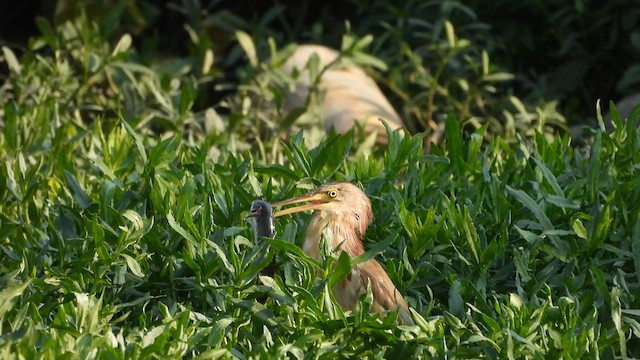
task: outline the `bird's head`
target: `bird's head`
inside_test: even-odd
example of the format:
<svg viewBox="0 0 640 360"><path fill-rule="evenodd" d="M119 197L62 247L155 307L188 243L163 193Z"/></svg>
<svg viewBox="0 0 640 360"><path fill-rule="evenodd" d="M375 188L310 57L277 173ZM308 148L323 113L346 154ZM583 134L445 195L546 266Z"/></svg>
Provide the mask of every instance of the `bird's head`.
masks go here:
<svg viewBox="0 0 640 360"><path fill-rule="evenodd" d="M337 182L323 185L312 191L304 195L292 198L272 204L273 207L280 207L292 204L301 203L305 203L297 206L280 210L275 213L275 217L309 210L313 210L326 213L348 223L357 230L360 235L364 234L366 228L369 224L372 218L371 206L370 201L366 194L356 186L347 182Z"/></svg>

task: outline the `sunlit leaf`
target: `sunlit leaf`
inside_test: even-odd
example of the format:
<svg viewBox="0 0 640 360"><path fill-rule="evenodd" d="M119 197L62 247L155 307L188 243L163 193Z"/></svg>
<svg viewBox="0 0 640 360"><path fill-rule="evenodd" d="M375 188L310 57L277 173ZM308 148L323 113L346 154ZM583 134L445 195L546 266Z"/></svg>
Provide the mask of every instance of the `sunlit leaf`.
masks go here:
<svg viewBox="0 0 640 360"><path fill-rule="evenodd" d="M237 40L244 51L251 65L255 67L258 65L258 61L256 52L254 44L252 38L246 33L242 31L236 31L235 34Z"/></svg>
<svg viewBox="0 0 640 360"><path fill-rule="evenodd" d="M141 269L140 265L137 260L130 256L126 254L121 254L124 258L126 262L128 267L131 271L132 274L138 277L144 277L144 274Z"/></svg>

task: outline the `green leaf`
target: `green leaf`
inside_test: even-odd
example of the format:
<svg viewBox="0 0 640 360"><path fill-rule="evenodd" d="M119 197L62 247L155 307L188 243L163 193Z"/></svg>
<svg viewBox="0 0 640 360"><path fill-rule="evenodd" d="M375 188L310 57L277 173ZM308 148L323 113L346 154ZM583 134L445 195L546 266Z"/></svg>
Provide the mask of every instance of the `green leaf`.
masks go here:
<svg viewBox="0 0 640 360"><path fill-rule="evenodd" d="M55 31L54 31L49 22L46 18L38 15L35 19L35 23L47 44L54 49L58 49L59 43L58 38Z"/></svg>
<svg viewBox="0 0 640 360"><path fill-rule="evenodd" d="M296 181L301 178L293 171L286 167L282 165L276 164L271 165L254 165L254 170L256 173L265 174L271 176L280 176L285 177L291 180Z"/></svg>
<svg viewBox="0 0 640 360"><path fill-rule="evenodd" d="M480 262L480 240L476 229L472 219L469 213L469 209L465 207L464 212L463 224L464 234L470 249L471 249L472 253L477 264L481 263Z"/></svg>
<svg viewBox="0 0 640 360"><path fill-rule="evenodd" d="M461 130L457 120L453 114L449 113L446 120L445 127L445 139L447 144L448 156L450 161L454 166L459 176L463 176L465 173L465 166L463 152L463 148L461 136Z"/></svg>
<svg viewBox="0 0 640 360"><path fill-rule="evenodd" d="M311 175L316 176L321 172L326 164L332 168L329 171L323 172L325 180L331 177L340 167L348 156L350 152L352 141L352 134L345 135L332 134L324 141L324 143L309 151L309 155L311 158Z"/></svg>
<svg viewBox="0 0 640 360"><path fill-rule="evenodd" d="M309 161L308 154L303 149L301 143L302 139L300 136L299 141L295 141L291 143L291 149L290 153L292 160L296 163L300 170L302 170L306 177L311 177L311 166Z"/></svg>
<svg viewBox="0 0 640 360"><path fill-rule="evenodd" d="M328 276L328 283L330 288L332 288L341 281L345 279L352 272L352 268L351 259L349 255L346 251L342 251L339 256L337 262L332 266L334 266L332 270Z"/></svg>
<svg viewBox="0 0 640 360"><path fill-rule="evenodd" d="M611 116L612 123L616 129L621 129L623 125L622 124L622 119L621 119L618 111L613 101L610 101L609 104L610 118Z"/></svg>
<svg viewBox="0 0 640 360"><path fill-rule="evenodd" d="M506 188L508 192L533 213L535 218L537 219L544 230L553 230L554 228L552 223L540 206L526 193L519 189L515 189L507 185Z"/></svg>
<svg viewBox="0 0 640 360"><path fill-rule="evenodd" d="M180 235L185 239L195 246L197 246L198 242L194 236L192 235L177 222L171 210L167 213L166 217L169 225L172 228Z"/></svg>
<svg viewBox="0 0 640 360"><path fill-rule="evenodd" d="M178 155L178 151L181 141L180 136L172 136L157 144L151 151L149 155L149 161L146 166L150 169L158 169L163 167L175 160Z"/></svg>
<svg viewBox="0 0 640 360"><path fill-rule="evenodd" d="M640 213L636 214L635 224L632 231L631 242L631 250L633 254L633 259L636 276L639 283L640 281Z"/></svg>
<svg viewBox="0 0 640 360"><path fill-rule="evenodd" d="M464 329L465 327L461 320L449 311L445 311L444 314L444 318L447 323L451 328L453 331L457 332Z"/></svg>
<svg viewBox="0 0 640 360"><path fill-rule="evenodd" d="M132 43L132 38L130 34L126 33L124 34L123 34L118 42L114 48L113 53L112 51L112 56L116 56L117 55L121 52L127 52L130 47Z"/></svg>
<svg viewBox="0 0 640 360"><path fill-rule="evenodd" d="M235 274L235 268L228 259L228 255L226 251L221 247L219 245L212 241L207 241L207 244L211 247L212 247L222 262L227 271L231 274Z"/></svg>
<svg viewBox="0 0 640 360"><path fill-rule="evenodd" d="M568 199L563 196L551 195L549 195L544 199L548 202L552 204L561 208L564 208L578 210L582 207L580 202L576 200L572 200Z"/></svg>
<svg viewBox="0 0 640 360"><path fill-rule="evenodd" d="M588 232L587 230L580 219L575 219L572 223L572 228L574 232L575 232L577 236L585 240L588 240Z"/></svg>
<svg viewBox="0 0 640 360"><path fill-rule="evenodd" d="M620 349L621 354L624 354L622 358L625 358L627 353L626 344L627 346L625 331L623 328L621 312L621 304L620 299L622 292L620 288L616 286L611 291L611 317L613 321L618 338Z"/></svg>
<svg viewBox="0 0 640 360"><path fill-rule="evenodd" d="M223 317L216 321L213 325L211 335L209 338L209 343L212 347L216 347L221 345L225 334L234 321L234 319L229 317ZM212 359L216 359L218 357L212 357Z"/></svg>
<svg viewBox="0 0 640 360"><path fill-rule="evenodd" d="M488 82L501 82L510 81L516 78L513 74L505 72L497 72L495 73L489 74L482 77L482 80Z"/></svg>
<svg viewBox="0 0 640 360"><path fill-rule="evenodd" d="M28 281L21 283L14 280L9 280L11 281L4 282L3 287L0 291L0 318L4 318L5 314L12 309L12 307L16 298L22 295L31 282ZM4 278L8 277L5 274Z"/></svg>
<svg viewBox="0 0 640 360"><path fill-rule="evenodd" d="M448 307L451 312L459 316L463 316L465 310L464 301L461 294L461 289L462 285L459 280L455 280L451 286L448 293L449 297L448 302ZM461 323L460 325L456 325L456 327L462 327ZM453 318L459 322L458 318Z"/></svg>
<svg viewBox="0 0 640 360"><path fill-rule="evenodd" d="M280 123L280 125L283 129L287 129L291 127L299 118L307 112L308 108L305 106L303 107L296 107L290 110L289 111L284 118Z"/></svg>
<svg viewBox="0 0 640 360"><path fill-rule="evenodd" d="M275 249L288 253L294 254L299 258L313 267L320 269L321 267L320 263L316 260L310 257L304 253L301 248L291 243L271 238L268 238L264 240L271 246Z"/></svg>
<svg viewBox="0 0 640 360"><path fill-rule="evenodd" d="M265 322L270 326L276 326L277 324L274 313L262 304L257 302L252 302L238 299L234 297L228 296L228 299L236 306L249 311L252 315Z"/></svg>
<svg viewBox="0 0 640 360"><path fill-rule="evenodd" d="M566 241L562 240L552 232L556 231L551 221L541 207L527 194L523 191L518 189L514 189L509 186L506 186L507 191L534 214L534 216L538 221L544 231L550 234L548 237L551 241L558 252L558 256L565 258L568 254L570 249ZM524 238L528 241L533 238L529 235ZM522 230L516 227L519 232L523 234Z"/></svg>
<svg viewBox="0 0 640 360"><path fill-rule="evenodd" d="M4 112L4 133L3 131L4 138L7 143L7 150L13 149L14 150L18 150L19 140L18 123L17 104L11 101L7 101L3 106Z"/></svg>
<svg viewBox="0 0 640 360"><path fill-rule="evenodd" d="M133 138L139 153L144 163L147 163L147 154L142 139L136 132L126 121L122 120L122 123L128 134Z"/></svg>
<svg viewBox="0 0 640 360"><path fill-rule="evenodd" d="M239 30L235 32L236 38L244 51L252 67L258 67L258 60L256 51L255 46L251 37L243 31Z"/></svg>
<svg viewBox="0 0 640 360"><path fill-rule="evenodd" d="M139 345L143 348L147 348L154 344L157 339L162 337L162 335L166 333L167 325L160 325L154 327L150 330L143 333L141 340Z"/></svg>
<svg viewBox="0 0 640 360"><path fill-rule="evenodd" d="M181 89L179 103L179 111L180 115L184 116L188 116L188 112L195 101L197 96L196 84L193 83L193 81L185 81Z"/></svg>
<svg viewBox="0 0 640 360"><path fill-rule="evenodd" d="M142 278L145 276L141 269L140 265L137 260L130 256L126 254L121 254L121 255L125 260L129 269L130 269L132 274L138 277Z"/></svg>
<svg viewBox="0 0 640 360"><path fill-rule="evenodd" d="M551 186L553 190L557 196L563 198L565 197L564 192L557 181L556 177L553 174L548 168L542 161L539 157L539 154L536 153L532 158L542 173L544 177Z"/></svg>
<svg viewBox="0 0 640 360"><path fill-rule="evenodd" d="M447 20L444 24L445 26L446 33L448 44L449 47L454 48L456 45L456 38L454 28L451 22Z"/></svg>
<svg viewBox="0 0 640 360"><path fill-rule="evenodd" d="M589 202L597 202L600 185L600 180L602 175L602 171L600 155L602 148L602 132L597 132L593 143L589 150L591 150L587 167L588 176L587 181L587 194L588 196L586 200Z"/></svg>
<svg viewBox="0 0 640 360"><path fill-rule="evenodd" d="M98 72L103 65L103 60L99 55L95 54L91 53L93 54L90 54L87 63L87 69L90 73L94 73Z"/></svg>
<svg viewBox="0 0 640 360"><path fill-rule="evenodd" d="M19 184L19 179L15 177L15 174L13 169L13 165L11 161L6 161L5 163L6 169L6 173L5 184L9 190L19 201L23 201L24 195Z"/></svg>
<svg viewBox="0 0 640 360"><path fill-rule="evenodd" d="M383 72L388 70L387 64L381 59L363 52L359 51L354 51L351 55L354 61L360 65L369 66L373 67Z"/></svg>
<svg viewBox="0 0 640 360"><path fill-rule="evenodd" d="M67 186L70 190L74 198L78 203L82 210L86 209L94 203L91 199L80 185L74 176L69 172L65 168L64 172Z"/></svg>
<svg viewBox="0 0 640 360"><path fill-rule="evenodd" d="M20 63L15 55L11 49L3 45L2 49L4 56L4 58L10 70L17 74L17 75L21 75L22 71L22 67Z"/></svg>

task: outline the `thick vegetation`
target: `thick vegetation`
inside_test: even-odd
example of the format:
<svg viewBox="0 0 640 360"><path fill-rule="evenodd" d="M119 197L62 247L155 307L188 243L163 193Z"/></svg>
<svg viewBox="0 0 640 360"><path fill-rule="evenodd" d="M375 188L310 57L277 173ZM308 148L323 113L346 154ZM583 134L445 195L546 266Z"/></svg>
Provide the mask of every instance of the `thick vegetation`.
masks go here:
<svg viewBox="0 0 640 360"><path fill-rule="evenodd" d="M358 131L344 135L329 134L310 147L304 132L276 126L262 111L277 102L278 92L261 81L273 70L252 56L252 39L238 35L251 63L240 74L243 85L212 109L196 110L202 88L216 77L211 53L149 65L140 60L128 34L111 42L92 21L80 17L55 28L39 18L40 36L31 39L22 54L4 46L1 59L8 70L1 86L0 185L0 352L2 358L288 358L607 358L640 356L640 106L625 120L612 112L614 131L605 132L603 120L578 149L568 136L545 131L543 110L530 114L522 104L513 119L529 119L534 126L513 127L507 135L498 128L510 122L473 115L475 103L456 103L438 119L445 124L442 145L423 150L426 133L407 134L389 133L389 145L373 148ZM308 215L278 218L276 238L256 245L244 219L252 199L263 197L270 201L296 195L332 179L358 183L371 198L375 219L364 238L368 256L376 256L409 303L416 326L396 326L392 315L383 319L368 313L370 297L364 297L357 312L343 313L331 298L328 285L344 272L330 271L331 261L319 273L299 248ZM380 64L362 53L368 40L349 35L344 42L363 45L349 54L362 63ZM279 265L275 277L258 279L259 273L274 257ZM446 46L458 46L451 25L442 22ZM479 81L478 100L487 82L504 80L501 75ZM478 128L463 132L466 119L475 118ZM296 116L270 111L292 123ZM419 97L447 97L439 90ZM479 76L491 67L479 60ZM523 103L511 96L511 105ZM454 99L466 99L454 91Z"/></svg>

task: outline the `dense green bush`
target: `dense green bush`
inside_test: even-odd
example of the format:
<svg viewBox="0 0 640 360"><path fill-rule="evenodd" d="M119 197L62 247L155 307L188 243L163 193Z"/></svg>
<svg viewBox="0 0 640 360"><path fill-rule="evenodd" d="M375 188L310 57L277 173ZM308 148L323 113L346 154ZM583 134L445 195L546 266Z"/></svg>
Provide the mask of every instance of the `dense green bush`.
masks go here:
<svg viewBox="0 0 640 360"><path fill-rule="evenodd" d="M283 142L278 136L263 136L251 117L230 105L228 115L194 109L202 82L216 76L206 56L144 65L128 35L109 42L92 22L79 18L55 29L38 19L43 35L30 41L22 56L4 46L1 62L8 68L1 90L0 181L0 352L3 358L23 358L276 357L379 357L537 358L636 357L640 352L640 266L639 107L625 122L613 113L614 132L593 130L587 148L574 149L570 138L533 131L528 136L512 134L514 141L488 134L487 125L463 138L458 117L445 117L444 145L425 155L423 141L427 133L404 137L391 132L389 145L363 156L359 137L329 135L316 147L307 149L302 131ZM345 180L360 184L371 197L375 219L364 240L367 249L380 260L412 308L416 326L395 326L392 316L382 320L366 312L369 300L366 296L356 312L344 315L328 296L326 268L318 279L312 262L298 248L308 215L278 219L276 238L256 246L243 218L252 200L262 196L271 201L297 194L330 180ZM258 273L274 257L280 266L274 279L257 280ZM224 126L235 129L230 135L220 129ZM242 93L231 101L251 97Z"/></svg>
<svg viewBox="0 0 640 360"><path fill-rule="evenodd" d="M535 126L539 131L554 132L566 125L595 124L594 113L596 99L602 99L606 109L609 100L619 99L639 91L636 60L640 52L638 27L640 20L640 11L633 0L617 0L602 4L585 1L524 1L517 4L503 1L409 1L395 3L384 0L353 0L330 6L306 0L288 4L275 4L251 0L240 3L187 1L172 1L162 4L142 0L105 2L75 0L59 0L55 2L44 2L29 9L33 14L47 14L58 24L77 18L77 8L84 8L88 17L99 24L100 32L114 41L126 33L132 34L137 50L136 61L152 67L169 62L172 66L189 65L199 81L195 110L202 110L213 104L218 104L236 90L238 83L250 83L254 73L245 71L246 58L235 40L235 31L242 30L254 39L259 59L265 60L271 54L270 47L282 48L291 43L321 43L340 49L344 34L350 31L355 38L374 35L368 51L386 64L386 70L370 69L413 132L436 128L450 110L471 130L485 123L491 124L487 136L498 133L514 140L516 132L525 133ZM33 26L15 11L6 13L6 38L12 39ZM429 136L439 141L441 133L432 132Z"/></svg>

